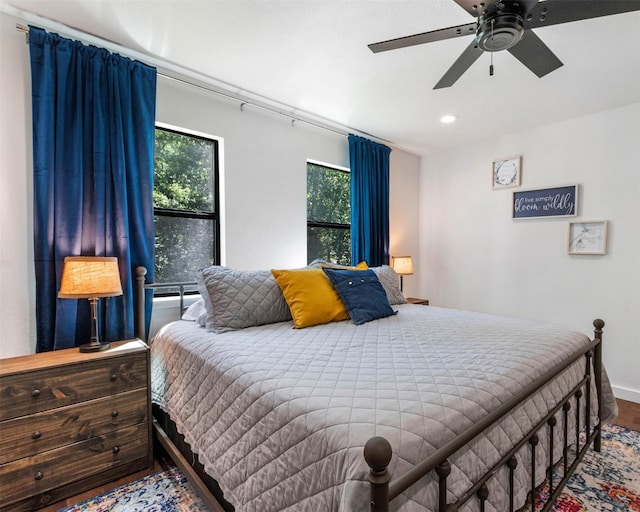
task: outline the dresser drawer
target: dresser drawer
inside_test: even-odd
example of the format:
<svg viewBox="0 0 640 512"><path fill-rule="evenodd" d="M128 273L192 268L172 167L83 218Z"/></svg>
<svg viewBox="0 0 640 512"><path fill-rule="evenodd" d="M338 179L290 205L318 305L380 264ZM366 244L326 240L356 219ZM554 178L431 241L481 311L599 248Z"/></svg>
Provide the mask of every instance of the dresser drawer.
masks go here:
<svg viewBox="0 0 640 512"><path fill-rule="evenodd" d="M0 506L4 506L103 471L141 459L148 457L148 423L146 422L80 442L14 461L0 466Z"/></svg>
<svg viewBox="0 0 640 512"><path fill-rule="evenodd" d="M0 423L0 465L4 463L105 434L112 431L147 421L148 408L146 388L140 389L98 399L9 420Z"/></svg>
<svg viewBox="0 0 640 512"><path fill-rule="evenodd" d="M63 372L60 367L39 369L16 374L4 375L0 378L0 421L49 410L82 401L90 400L147 386L147 355L143 352L68 365Z"/></svg>

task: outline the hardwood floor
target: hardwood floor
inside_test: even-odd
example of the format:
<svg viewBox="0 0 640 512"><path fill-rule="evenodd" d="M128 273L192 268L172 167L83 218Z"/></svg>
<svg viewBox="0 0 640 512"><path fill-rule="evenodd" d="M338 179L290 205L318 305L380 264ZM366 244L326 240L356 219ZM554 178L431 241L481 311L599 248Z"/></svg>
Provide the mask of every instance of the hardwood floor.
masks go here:
<svg viewBox="0 0 640 512"><path fill-rule="evenodd" d="M633 429L634 430L640 431L640 403L631 402L626 400L616 399L619 410L618 417L612 422L618 425Z"/></svg>
<svg viewBox="0 0 640 512"><path fill-rule="evenodd" d="M160 454L156 458L153 468L135 473L106 485L91 490L79 495L71 497L67 499L40 509L40 512L54 512L63 507L69 506L102 493L104 493L121 485L131 482L149 475L166 468L171 464L171 460L166 457L160 447L154 447L154 454ZM618 416L614 421L615 424L640 431L640 403L617 399L619 410Z"/></svg>

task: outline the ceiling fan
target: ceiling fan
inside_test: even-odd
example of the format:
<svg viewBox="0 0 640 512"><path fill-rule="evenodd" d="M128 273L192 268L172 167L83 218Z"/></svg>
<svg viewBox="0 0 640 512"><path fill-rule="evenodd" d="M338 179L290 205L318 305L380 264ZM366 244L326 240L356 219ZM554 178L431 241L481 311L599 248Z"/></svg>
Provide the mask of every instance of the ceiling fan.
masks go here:
<svg viewBox="0 0 640 512"><path fill-rule="evenodd" d="M435 86L434 90L452 86L483 52L492 52L507 50L538 77L542 77L563 65L558 58L531 29L586 19L640 10L640 0L548 0L544 1L532 0L453 0L470 14L477 18L476 22L403 37L367 45L375 53L469 35L475 35L474 39ZM489 73L494 74L492 65Z"/></svg>

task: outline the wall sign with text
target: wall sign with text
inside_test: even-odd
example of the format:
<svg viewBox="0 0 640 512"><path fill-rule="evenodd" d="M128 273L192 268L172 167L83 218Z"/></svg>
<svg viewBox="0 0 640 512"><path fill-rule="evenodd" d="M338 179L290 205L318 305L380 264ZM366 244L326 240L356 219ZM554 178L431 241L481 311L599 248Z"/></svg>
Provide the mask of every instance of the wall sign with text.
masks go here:
<svg viewBox="0 0 640 512"><path fill-rule="evenodd" d="M578 185L570 185L566 186L554 187L541 189L517 191L513 192L512 219L530 218L543 218L576 216L578 205Z"/></svg>

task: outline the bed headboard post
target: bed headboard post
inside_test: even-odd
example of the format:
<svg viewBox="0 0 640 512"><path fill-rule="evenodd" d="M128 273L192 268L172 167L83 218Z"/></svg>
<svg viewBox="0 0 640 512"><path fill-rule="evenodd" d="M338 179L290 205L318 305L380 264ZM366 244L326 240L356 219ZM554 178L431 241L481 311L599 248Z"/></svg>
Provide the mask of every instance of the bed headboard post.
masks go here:
<svg viewBox="0 0 640 512"><path fill-rule="evenodd" d="M384 437L372 437L366 443L364 449L364 457L370 468L368 479L370 483L370 497L371 495L370 508L370 512L388 512L389 506L389 483L391 476L387 469L392 456L392 449L390 444Z"/></svg>
<svg viewBox="0 0 640 512"><path fill-rule="evenodd" d="M594 449L598 452L600 452L601 446L601 432L602 418L601 414L602 390L602 335L605 322L601 319L597 319L592 322L595 328L594 333L594 338L599 341L594 350L593 369L596 388L598 409L598 414L599 424L597 429L597 433L594 439Z"/></svg>
<svg viewBox="0 0 640 512"><path fill-rule="evenodd" d="M136 296L137 298L135 311L136 321L133 325L136 325L136 337L146 342L146 330L145 299L146 301L145 292L145 277L147 273L147 269L143 266L138 266L136 269Z"/></svg>

